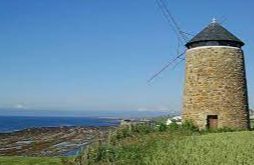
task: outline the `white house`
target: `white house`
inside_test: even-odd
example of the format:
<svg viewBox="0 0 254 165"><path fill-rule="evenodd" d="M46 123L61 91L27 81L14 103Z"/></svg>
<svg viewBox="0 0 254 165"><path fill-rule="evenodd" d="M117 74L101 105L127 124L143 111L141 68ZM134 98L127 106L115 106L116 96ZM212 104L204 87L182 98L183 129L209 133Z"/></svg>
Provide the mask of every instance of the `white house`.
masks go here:
<svg viewBox="0 0 254 165"><path fill-rule="evenodd" d="M168 118L166 122L166 125L169 125L173 123L174 122L179 125L181 125L182 124L181 119L182 121L182 117L180 116L176 116L172 118Z"/></svg>

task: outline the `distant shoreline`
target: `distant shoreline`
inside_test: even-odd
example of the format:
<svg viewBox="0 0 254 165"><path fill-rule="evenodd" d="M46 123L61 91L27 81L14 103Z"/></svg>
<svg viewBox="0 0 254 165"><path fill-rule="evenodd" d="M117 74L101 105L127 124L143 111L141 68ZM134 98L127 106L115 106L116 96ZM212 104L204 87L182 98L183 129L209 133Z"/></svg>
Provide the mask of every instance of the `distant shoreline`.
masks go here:
<svg viewBox="0 0 254 165"><path fill-rule="evenodd" d="M89 127L110 126L114 126L119 124L120 123L120 119L105 118L99 117L101 118L95 117L37 117L25 116L27 117L19 116L20 117L14 116L3 116L5 117L0 116L0 133L7 133L20 131L26 129L32 128L53 127L63 127L82 126Z"/></svg>

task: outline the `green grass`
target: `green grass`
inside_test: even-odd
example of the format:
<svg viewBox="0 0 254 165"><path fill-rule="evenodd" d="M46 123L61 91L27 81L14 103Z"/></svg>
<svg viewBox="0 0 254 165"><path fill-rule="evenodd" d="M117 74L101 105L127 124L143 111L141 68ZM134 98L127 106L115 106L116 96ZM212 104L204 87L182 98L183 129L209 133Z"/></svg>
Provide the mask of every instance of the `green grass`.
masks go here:
<svg viewBox="0 0 254 165"><path fill-rule="evenodd" d="M0 165L63 165L62 160L62 158L46 157L27 157L9 156L2 156L4 157L0 157Z"/></svg>
<svg viewBox="0 0 254 165"><path fill-rule="evenodd" d="M146 165L226 165L237 165L241 164L246 165L252 165L254 161L254 156L253 152L254 148L254 131L222 132L225 131L236 131L226 128L217 130L203 131L199 132L191 123L186 123L181 126L173 125L161 129L161 126L152 126L138 125L131 128L125 127L120 128L110 136L107 143L98 142L84 151L84 154L74 158L24 157L0 157L0 165L73 165L78 163L84 165L91 164L108 165L106 164L125 165L129 164Z"/></svg>
<svg viewBox="0 0 254 165"><path fill-rule="evenodd" d="M193 132L193 133L181 131L174 131L172 132L168 131L166 132L153 132L146 134L141 134L130 137L127 137L123 139L119 139L117 143L100 146L96 149L90 151L89 159L88 160L90 164L119 164L126 165L124 164L157 165L219 165L217 164L226 165L236 165L241 164L248 165L252 165L254 161L254 132L252 131L229 132L219 133L203 133Z"/></svg>
<svg viewBox="0 0 254 165"><path fill-rule="evenodd" d="M242 164L247 165L247 164L251 165L254 161L254 157L253 153L254 145L253 143L254 139L254 132L229 132L227 133L213 133L205 135L188 137L180 140L175 139L168 143L168 142L163 140L157 139L157 141L153 143L152 148L145 153L144 156L140 162L142 162L145 164L184 164L197 164L204 165L202 164L211 165L217 164L230 165L237 165Z"/></svg>

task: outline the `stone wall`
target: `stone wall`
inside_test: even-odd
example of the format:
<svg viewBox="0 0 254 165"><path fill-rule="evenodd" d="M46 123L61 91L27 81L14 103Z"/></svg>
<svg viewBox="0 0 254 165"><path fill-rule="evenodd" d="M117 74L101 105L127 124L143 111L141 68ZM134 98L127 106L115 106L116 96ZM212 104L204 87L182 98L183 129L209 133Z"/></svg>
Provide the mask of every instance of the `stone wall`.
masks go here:
<svg viewBox="0 0 254 165"><path fill-rule="evenodd" d="M206 46L204 47L200 47L187 50L186 57L186 66L184 94L183 120L191 120L201 129L206 128L207 122L207 115L218 115L218 128L227 127L245 129L249 128L248 102L246 81L243 51L238 48L226 46Z"/></svg>

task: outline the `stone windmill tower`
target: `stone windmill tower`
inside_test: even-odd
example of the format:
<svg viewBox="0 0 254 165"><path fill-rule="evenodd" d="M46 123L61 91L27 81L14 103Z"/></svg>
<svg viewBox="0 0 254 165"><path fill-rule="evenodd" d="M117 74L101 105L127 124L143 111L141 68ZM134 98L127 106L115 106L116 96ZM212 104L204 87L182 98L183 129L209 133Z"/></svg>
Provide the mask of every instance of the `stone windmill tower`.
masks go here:
<svg viewBox="0 0 254 165"><path fill-rule="evenodd" d="M200 129L209 128L221 128L226 127L230 128L247 129L249 128L248 99L243 50L241 48L244 44L244 43L214 20L214 21L205 28L186 44L187 49L186 54L186 68L184 89L183 114L183 120L192 120Z"/></svg>

